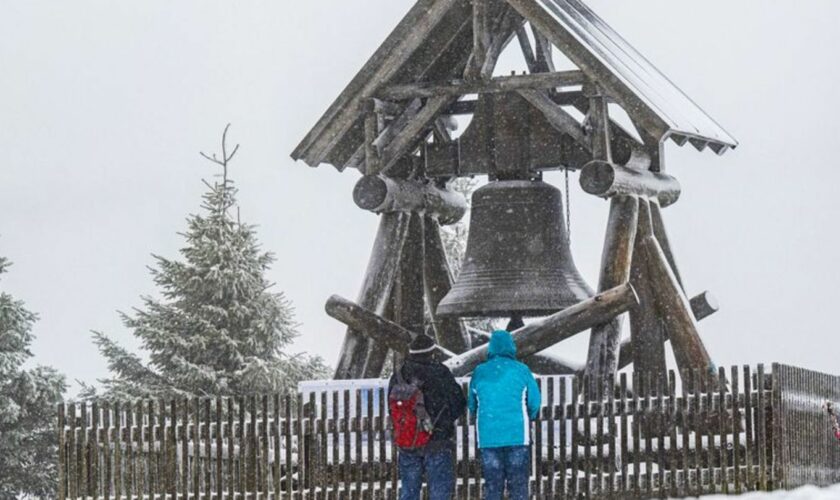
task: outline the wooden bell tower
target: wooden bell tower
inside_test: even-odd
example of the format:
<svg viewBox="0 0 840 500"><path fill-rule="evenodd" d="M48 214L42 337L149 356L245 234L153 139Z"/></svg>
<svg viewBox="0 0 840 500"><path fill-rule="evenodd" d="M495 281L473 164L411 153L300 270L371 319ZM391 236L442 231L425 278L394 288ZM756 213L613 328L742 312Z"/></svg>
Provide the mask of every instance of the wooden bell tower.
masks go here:
<svg viewBox="0 0 840 500"><path fill-rule="evenodd" d="M523 360L543 373L586 373L595 385L632 363L637 370L665 373L665 348L669 340L679 369L715 370L699 334L698 322L718 309L708 293L689 298L666 232L663 210L679 200L681 185L665 168L665 145L668 140L721 155L738 143L580 0L418 0L291 155L313 166L329 163L340 171L355 170L362 176L353 194L357 206L380 215L380 225L361 290L355 303L336 297L327 302L327 312L348 325L335 376L339 378L379 377L388 352L404 353L411 338L431 327L437 338L440 354L457 374L466 374L485 354L485 347L474 345L461 320L436 316L437 306L453 285L439 228L463 218L467 201L448 187L451 179L484 175L493 180L519 176L538 178L547 170L578 170L583 191L611 201L596 296L513 332ZM592 330L586 365L576 366L539 352L584 330ZM517 44L527 65L527 74L492 76L500 55L510 44ZM610 105L619 105L631 119L635 135L610 117ZM470 124L457 139L453 136L453 116L472 115ZM559 50L577 68L557 72L552 53ZM623 313L629 313L630 337L621 342ZM505 165L516 165L517 172L507 171Z"/></svg>

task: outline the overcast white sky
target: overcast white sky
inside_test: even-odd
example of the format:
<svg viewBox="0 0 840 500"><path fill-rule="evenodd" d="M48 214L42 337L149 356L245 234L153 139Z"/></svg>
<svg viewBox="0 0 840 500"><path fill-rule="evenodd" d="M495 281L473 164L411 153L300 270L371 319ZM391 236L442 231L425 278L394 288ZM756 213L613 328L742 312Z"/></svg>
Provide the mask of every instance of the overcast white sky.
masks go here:
<svg viewBox="0 0 840 500"><path fill-rule="evenodd" d="M262 244L280 258L269 275L296 305L302 336L295 348L320 353L333 364L344 330L322 312L325 299L333 293L355 298L374 236L378 217L355 208L350 193L359 174L293 163L290 152L410 6L410 0L228 1L4 1L0 23L0 252L16 263L0 285L41 315L34 350L38 362L56 366L72 378L92 382L107 371L90 338L90 329L102 330L129 345L135 345L115 313L140 305L139 295L155 293L146 266L153 263L150 253L176 257L186 214L197 210L204 187L199 179L215 173L197 152L214 149L225 122L233 122L231 137L243 145L232 172L239 186L243 220L258 224ZM700 324L708 349L719 364L781 361L839 373L836 325L840 210L835 199L840 180L837 156L838 65L840 3L832 0L810 0L806 3L747 0L705 0L701 2L590 0L590 5L741 142L741 148L722 157L669 145L668 169L683 183L683 199L665 212L681 270L690 292L712 291L722 304L721 312ZM578 266L595 285L608 204L579 192L572 195L573 250ZM584 359L585 335L555 349L569 358ZM517 60L505 57L498 71L513 70Z"/></svg>

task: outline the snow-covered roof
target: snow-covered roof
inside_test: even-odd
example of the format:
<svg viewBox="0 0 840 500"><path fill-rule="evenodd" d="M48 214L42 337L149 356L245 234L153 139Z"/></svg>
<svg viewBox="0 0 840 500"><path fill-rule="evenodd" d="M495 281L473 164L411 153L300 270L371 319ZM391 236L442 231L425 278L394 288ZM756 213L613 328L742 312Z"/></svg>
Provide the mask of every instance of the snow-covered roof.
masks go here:
<svg viewBox="0 0 840 500"><path fill-rule="evenodd" d="M719 154L737 145L737 141L701 109L636 50L579 0L505 0L497 4L503 8L510 6L571 60L591 80L601 85L649 135L660 140L671 138L681 145L689 142L702 151L707 145ZM362 106L365 99L387 85L418 82L445 81L461 77L473 47L472 7L469 0L418 0L412 8L292 153L292 157L313 166L328 163L341 169L364 143L364 131Z"/></svg>

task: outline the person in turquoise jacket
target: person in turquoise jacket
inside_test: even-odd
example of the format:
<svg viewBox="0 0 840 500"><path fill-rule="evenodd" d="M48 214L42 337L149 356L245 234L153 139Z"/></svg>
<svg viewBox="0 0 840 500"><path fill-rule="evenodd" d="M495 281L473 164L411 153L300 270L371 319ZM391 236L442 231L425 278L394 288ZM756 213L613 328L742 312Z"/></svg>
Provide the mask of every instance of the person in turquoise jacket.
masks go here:
<svg viewBox="0 0 840 500"><path fill-rule="evenodd" d="M537 418L541 403L541 395L533 375L526 365L516 360L516 347L509 332L500 330L493 332L489 345L488 359L474 370L470 384L468 396L468 407L470 412L476 415L479 447L485 484L485 500L502 500L506 486L510 500L526 500L529 495L530 445L530 421Z"/></svg>

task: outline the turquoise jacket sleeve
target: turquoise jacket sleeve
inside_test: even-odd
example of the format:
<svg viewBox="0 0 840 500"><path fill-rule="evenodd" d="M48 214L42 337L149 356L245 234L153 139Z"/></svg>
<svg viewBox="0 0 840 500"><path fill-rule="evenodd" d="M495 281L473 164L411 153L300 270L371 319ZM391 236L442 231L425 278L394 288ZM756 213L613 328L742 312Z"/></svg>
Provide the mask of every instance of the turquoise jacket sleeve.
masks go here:
<svg viewBox="0 0 840 500"><path fill-rule="evenodd" d="M538 417L541 404L541 393L533 375L528 370L526 374L527 380L527 407L530 419L533 420Z"/></svg>
<svg viewBox="0 0 840 500"><path fill-rule="evenodd" d="M475 414L477 409L477 401L476 396L474 392L474 385L476 380L475 373L474 373L469 385L468 390L468 402L467 406L469 410L470 414Z"/></svg>

